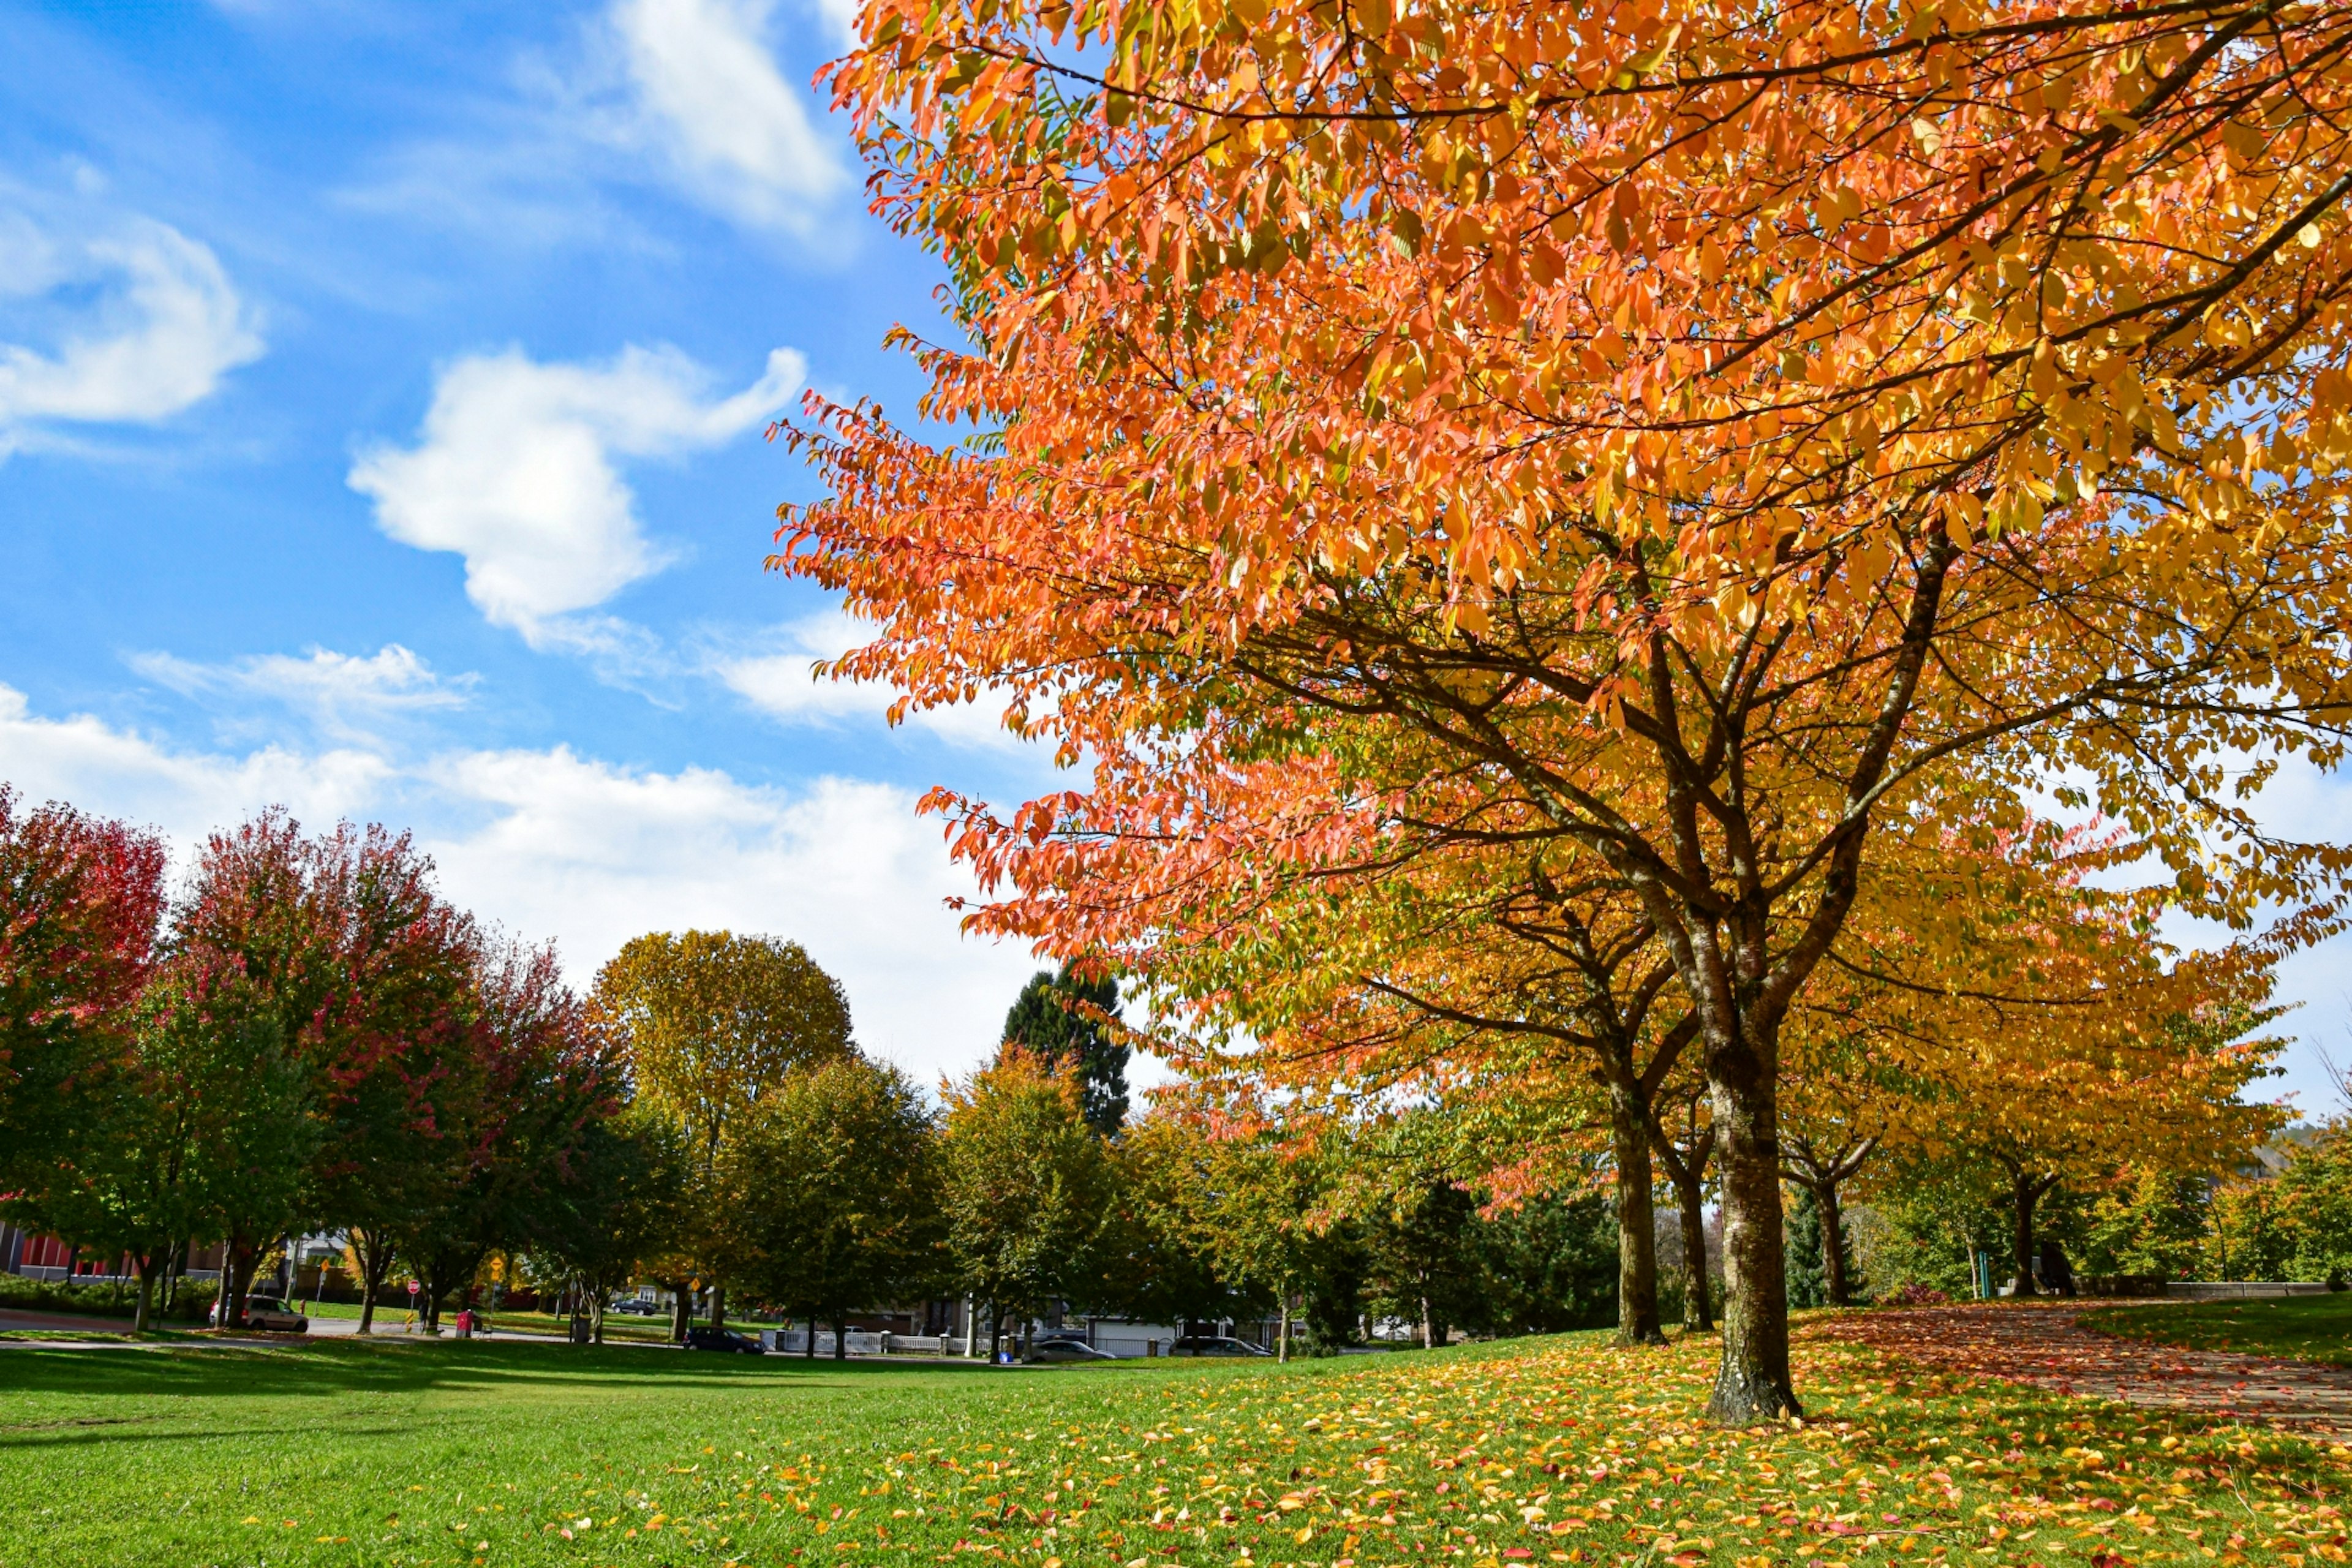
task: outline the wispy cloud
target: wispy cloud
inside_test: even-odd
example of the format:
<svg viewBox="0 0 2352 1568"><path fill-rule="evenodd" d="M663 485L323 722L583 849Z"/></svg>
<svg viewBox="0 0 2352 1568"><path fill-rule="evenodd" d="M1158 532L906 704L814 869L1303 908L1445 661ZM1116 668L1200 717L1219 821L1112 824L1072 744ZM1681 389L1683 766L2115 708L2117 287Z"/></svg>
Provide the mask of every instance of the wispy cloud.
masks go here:
<svg viewBox="0 0 2352 1568"><path fill-rule="evenodd" d="M513 62L511 96L452 104L444 134L386 151L369 176L336 194L341 205L473 232L492 245L582 243L664 251L674 238L644 221L614 187L660 190L741 229L829 249L856 174L846 135L814 100L803 75L850 43L856 0L796 0L781 13L774 0L611 0L558 47L523 53Z"/></svg>
<svg viewBox="0 0 2352 1568"><path fill-rule="evenodd" d="M883 719L897 694L886 687L820 677L814 671L817 660L835 658L871 637L872 630L837 610L782 625L742 646L706 656L705 670L767 717L787 724L833 724L849 721ZM953 744L1021 751L1035 756L1042 749L1008 731L1003 721L1008 699L1001 692L984 691L971 702L911 712L907 722Z"/></svg>
<svg viewBox="0 0 2352 1568"><path fill-rule="evenodd" d="M460 360L441 374L416 446L364 450L348 476L351 486L373 499L378 527L401 543L464 556L468 596L490 622L515 629L535 647L582 652L625 642L626 623L578 616L665 565L667 552L646 534L618 465L620 458L671 456L719 445L761 423L782 405L805 379L799 354L776 349L758 382L731 396L713 397L709 373L675 349L631 347L607 364L540 363L517 350Z"/></svg>
<svg viewBox="0 0 2352 1568"><path fill-rule="evenodd" d="M801 92L784 79L770 42L772 6L767 0L617 0L606 17L628 80L633 111L625 129L664 161L678 184L701 204L747 225L802 231L847 186L850 178L835 140L818 132Z"/></svg>
<svg viewBox="0 0 2352 1568"><path fill-rule="evenodd" d="M255 312L242 300L213 251L167 224L104 207L90 200L63 201L0 187L0 318L11 341L0 342L0 455L51 426L147 424L168 418L212 395L228 372L258 357L263 350Z"/></svg>
<svg viewBox="0 0 2352 1568"><path fill-rule="evenodd" d="M433 671L424 658L399 644L389 644L372 656L351 655L314 647L299 657L279 654L248 656L220 663L192 662L163 652L135 653L126 659L134 672L190 698L242 701L257 700L288 708L310 720L322 736L348 743L380 740L386 721L464 707L480 679L470 672L445 678Z"/></svg>

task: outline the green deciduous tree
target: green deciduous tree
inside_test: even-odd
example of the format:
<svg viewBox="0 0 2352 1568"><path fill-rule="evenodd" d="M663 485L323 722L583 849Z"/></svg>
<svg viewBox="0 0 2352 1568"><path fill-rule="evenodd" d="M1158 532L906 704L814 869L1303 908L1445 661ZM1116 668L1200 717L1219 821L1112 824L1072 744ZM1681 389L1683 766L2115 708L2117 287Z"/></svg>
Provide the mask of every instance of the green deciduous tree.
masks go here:
<svg viewBox="0 0 2352 1568"><path fill-rule="evenodd" d="M836 1327L835 1355L846 1357L846 1315L857 1307L893 1303L921 1295L949 1273L938 1181L939 1153L933 1119L915 1087L898 1069L853 1055L799 1069L762 1100L730 1144L721 1173L730 1205L741 1215L748 1246L742 1281L767 1300L810 1321L807 1352L814 1355L818 1319L829 1319Z"/></svg>
<svg viewBox="0 0 2352 1568"><path fill-rule="evenodd" d="M1192 1118L1156 1110L1135 1123L1109 1151L1115 1166L1113 1205L1097 1249L1100 1273L1092 1289L1101 1304L1143 1321L1180 1324L1235 1317L1264 1304L1220 1271L1212 1237L1205 1233L1206 1195L1212 1191L1213 1144L1204 1127Z"/></svg>
<svg viewBox="0 0 2352 1568"><path fill-rule="evenodd" d="M2341 1280L2352 1275L2352 1117L2329 1124L2315 1139L2296 1150L2278 1182L2282 1225L2294 1240L2290 1265L2296 1279Z"/></svg>
<svg viewBox="0 0 2352 1568"><path fill-rule="evenodd" d="M1074 1071L1051 1072L1039 1058L1021 1047L1007 1047L993 1064L959 1085L945 1086L944 1205L950 1226L950 1246L965 1288L991 1308L992 1342L1008 1313L1025 1324L1058 1299L1083 1294L1098 1276L1094 1255L1114 1198L1112 1164L1103 1142L1084 1119L1082 1092Z"/></svg>
<svg viewBox="0 0 2352 1568"><path fill-rule="evenodd" d="M670 1245L683 1220L688 1166L683 1136L674 1120L633 1104L587 1122L560 1168L558 1181L533 1213L530 1259L533 1274L588 1304L593 1342L603 1343L606 1299L629 1283Z"/></svg>

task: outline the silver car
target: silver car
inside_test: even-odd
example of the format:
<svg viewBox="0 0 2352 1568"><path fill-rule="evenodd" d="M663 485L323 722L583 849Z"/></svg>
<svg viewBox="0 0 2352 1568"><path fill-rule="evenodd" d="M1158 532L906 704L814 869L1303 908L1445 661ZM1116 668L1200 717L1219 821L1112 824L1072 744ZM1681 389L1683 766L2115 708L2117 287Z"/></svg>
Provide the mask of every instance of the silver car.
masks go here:
<svg viewBox="0 0 2352 1568"><path fill-rule="evenodd" d="M1036 1340L1025 1359L1032 1363L1095 1362L1116 1360L1115 1356L1090 1344L1079 1338L1057 1335Z"/></svg>
<svg viewBox="0 0 2352 1568"><path fill-rule="evenodd" d="M299 1333L307 1332L307 1318L296 1308L273 1296L249 1295L245 1301L245 1327L257 1330ZM211 1314L214 1326L220 1325L222 1308L216 1301Z"/></svg>

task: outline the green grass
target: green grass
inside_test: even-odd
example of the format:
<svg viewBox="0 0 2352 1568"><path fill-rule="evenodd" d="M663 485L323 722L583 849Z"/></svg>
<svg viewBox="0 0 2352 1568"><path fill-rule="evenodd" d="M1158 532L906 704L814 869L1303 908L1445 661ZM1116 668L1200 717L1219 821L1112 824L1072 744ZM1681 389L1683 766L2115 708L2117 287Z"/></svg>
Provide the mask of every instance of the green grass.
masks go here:
<svg viewBox="0 0 2352 1568"><path fill-rule="evenodd" d="M2318 1296L2105 1309L2084 1314L2083 1322L2105 1332L2190 1348L2297 1359L2352 1367L2352 1291Z"/></svg>
<svg viewBox="0 0 2352 1568"><path fill-rule="evenodd" d="M281 1568L290 1565L839 1565L864 1568L989 1559L1036 1568L1095 1564L1515 1568L1517 1563L2067 1563L2336 1561L2352 1453L2277 1435L2113 1407L1906 1368L1860 1347L1801 1341L1796 1351L1811 1420L1748 1433L1718 1432L1699 1420L1713 1344L1622 1352L1587 1334L1443 1352L1273 1365L1159 1361L1045 1370L866 1365L531 1344L328 1341L267 1350L0 1351L0 1564Z"/></svg>

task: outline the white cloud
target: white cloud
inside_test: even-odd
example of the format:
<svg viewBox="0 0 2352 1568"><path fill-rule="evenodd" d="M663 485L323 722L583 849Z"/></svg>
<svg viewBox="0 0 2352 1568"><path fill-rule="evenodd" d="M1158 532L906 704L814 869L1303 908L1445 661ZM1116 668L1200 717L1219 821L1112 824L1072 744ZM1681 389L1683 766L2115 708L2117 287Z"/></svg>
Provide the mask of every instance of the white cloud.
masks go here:
<svg viewBox="0 0 2352 1568"><path fill-rule="evenodd" d="M853 45L856 0L796 0L782 17L774 0L608 0L559 48L520 52L511 64L509 95L450 104L436 135L380 151L359 180L333 194L339 205L468 234L475 245L522 251L569 244L674 257L683 242L677 225L648 215L625 188L655 186L746 231L790 237L799 247L839 256L848 233L836 220L856 181L845 132L810 95L803 72Z"/></svg>
<svg viewBox="0 0 2352 1568"><path fill-rule="evenodd" d="M814 0L814 7L817 15L828 28L835 44L845 52L856 47L858 42L856 22L861 0Z"/></svg>
<svg viewBox="0 0 2352 1568"><path fill-rule="evenodd" d="M711 658L707 671L767 716L792 725L884 718L895 694L886 687L816 677L812 668L816 660L833 658L868 639L873 632L837 610L778 626L766 640L783 643L785 650L732 653ZM1013 735L1003 723L1007 700L1001 694L986 690L975 701L911 712L906 721L959 745L1008 748L1042 755L1044 747Z"/></svg>
<svg viewBox="0 0 2352 1568"><path fill-rule="evenodd" d="M160 421L209 397L227 372L259 356L263 347L252 311L243 303L213 251L173 227L155 220L0 192L0 310L45 343L0 342L0 450L20 439L23 427L50 422L114 424Z"/></svg>
<svg viewBox="0 0 2352 1568"><path fill-rule="evenodd" d="M801 231L848 183L848 174L832 140L820 136L800 93L783 77L768 42L772 0L615 0L606 21L619 47L636 113L631 130L666 161L671 172L696 199L743 223ZM841 0L819 0L831 28L838 31Z"/></svg>
<svg viewBox="0 0 2352 1568"><path fill-rule="evenodd" d="M85 714L57 721L34 716L23 693L0 683L0 775L28 799L57 799L161 828L186 848L209 831L264 805L279 802L307 819L328 820L357 810L391 786L393 769L380 755L347 748L301 753L272 745L235 757L185 753Z"/></svg>
<svg viewBox="0 0 2352 1568"><path fill-rule="evenodd" d="M372 656L349 655L314 647L302 657L278 655L248 656L224 663L205 665L157 651L131 655L126 662L140 674L185 696L258 699L281 704L310 718L323 732L341 741L364 741L376 735L384 720L397 716L465 706L479 677L469 673L446 679L434 672L424 658L399 644L389 644Z"/></svg>
<svg viewBox="0 0 2352 1568"><path fill-rule="evenodd" d="M583 985L625 939L647 930L723 927L797 940L845 986L861 1043L923 1077L970 1068L994 1047L1004 1010L1035 964L1024 951L963 939L944 897L971 891L969 879L948 860L936 824L915 817L913 793L895 786L831 778L794 792L750 785L713 769L644 772L580 756L569 749L453 752L407 763L347 749L305 753L272 748L241 755L185 752L86 716L54 720L33 715L23 694L0 685L0 773L31 799L65 798L86 809L160 826L185 857L205 832L276 802L317 826L344 816L415 827L452 899L522 936L557 939L572 978Z"/></svg>
<svg viewBox="0 0 2352 1568"><path fill-rule="evenodd" d="M491 622L514 628L536 646L562 647L593 641L610 626L565 624L560 617L593 607L667 563L663 551L646 537L615 458L668 456L722 444L775 413L804 381L804 362L793 350L775 350L761 380L734 396L710 400L708 373L675 349L628 347L609 365L539 364L518 350L463 359L442 372L416 447L363 451L349 475L351 486L374 499L378 527L400 542L465 557L467 595Z"/></svg>

